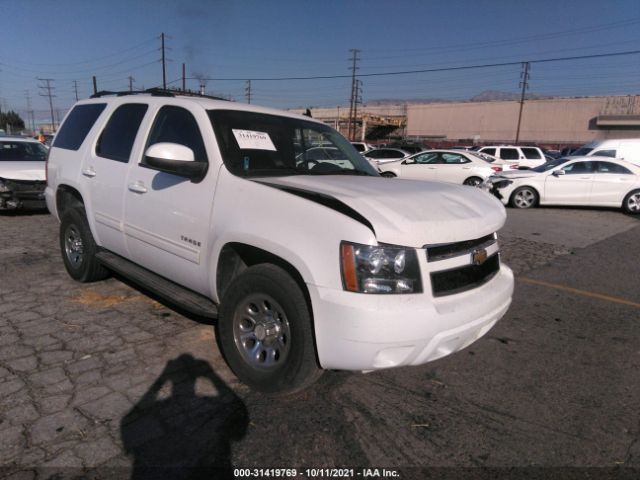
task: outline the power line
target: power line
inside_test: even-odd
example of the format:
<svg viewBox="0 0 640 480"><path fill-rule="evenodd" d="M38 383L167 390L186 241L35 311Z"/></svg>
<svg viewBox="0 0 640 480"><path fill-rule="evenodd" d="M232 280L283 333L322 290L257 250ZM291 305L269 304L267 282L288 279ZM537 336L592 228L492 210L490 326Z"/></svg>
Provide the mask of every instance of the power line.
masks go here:
<svg viewBox="0 0 640 480"><path fill-rule="evenodd" d="M368 77L391 76L426 73L467 70L519 65L525 61L517 61L497 63L469 65L463 66L401 71L358 74L357 77ZM632 51L615 52L578 56L560 57L532 60L528 60L529 63L543 63L589 59L640 54L640 50L630 50ZM353 75L329 75L317 76L295 77L278 77L248 78L253 81L273 81L296 80L313 80L328 79L349 78ZM198 80L232 81L246 81L247 77L241 78L203 78L198 78Z"/></svg>

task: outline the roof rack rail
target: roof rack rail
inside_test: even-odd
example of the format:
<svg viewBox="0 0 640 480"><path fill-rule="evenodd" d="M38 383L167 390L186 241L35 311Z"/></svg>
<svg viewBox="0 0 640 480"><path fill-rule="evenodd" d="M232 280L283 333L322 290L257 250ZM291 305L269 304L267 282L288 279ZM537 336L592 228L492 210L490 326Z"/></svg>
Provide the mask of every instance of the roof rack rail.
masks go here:
<svg viewBox="0 0 640 480"><path fill-rule="evenodd" d="M97 92L90 96L90 98L98 98L106 96L122 96L144 94L149 94L152 96L166 97L187 96L228 101L228 100L224 98L201 94L197 92L167 89L157 88L151 88L146 90L134 91L106 91L106 90Z"/></svg>

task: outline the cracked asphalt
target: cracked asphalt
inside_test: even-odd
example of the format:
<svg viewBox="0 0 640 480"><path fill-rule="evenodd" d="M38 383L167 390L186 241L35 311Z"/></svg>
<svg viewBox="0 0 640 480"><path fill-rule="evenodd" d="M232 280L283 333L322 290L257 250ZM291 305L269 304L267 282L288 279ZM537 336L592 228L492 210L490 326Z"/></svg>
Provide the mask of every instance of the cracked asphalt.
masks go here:
<svg viewBox="0 0 640 480"><path fill-rule="evenodd" d="M237 382L217 351L212 325L156 301L117 277L93 284L77 284L65 272L58 249L57 221L46 213L1 215L0 279L0 478L21 479L52 478L187 478L184 467L213 467L221 479L232 475L232 468L373 467L401 468L407 479L422 466L460 475L456 468L467 468L473 476L482 468L549 468L566 478L568 470L633 478L640 476L640 268L636 258L640 239L640 220L611 210L541 209L533 211L511 211L500 241L504 260L517 274L515 301L504 319L482 339L460 353L423 366L370 373L327 372L316 386L296 395L277 399L256 394Z"/></svg>

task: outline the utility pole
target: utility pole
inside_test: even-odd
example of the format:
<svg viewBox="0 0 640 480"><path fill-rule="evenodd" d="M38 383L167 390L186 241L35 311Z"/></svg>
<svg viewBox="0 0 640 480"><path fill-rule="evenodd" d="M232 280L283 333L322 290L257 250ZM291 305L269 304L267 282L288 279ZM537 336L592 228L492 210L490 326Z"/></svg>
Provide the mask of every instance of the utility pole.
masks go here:
<svg viewBox="0 0 640 480"><path fill-rule="evenodd" d="M355 138L357 122L356 124L357 116L357 108L359 103L360 105L362 98L362 81L356 79L356 89L354 103L354 126L353 135ZM365 131L366 125L365 120L363 117L362 136L362 141L364 142Z"/></svg>
<svg viewBox="0 0 640 480"><path fill-rule="evenodd" d="M78 93L78 87L77 82L75 79L73 82L74 85L75 99L77 101L79 100Z"/></svg>
<svg viewBox="0 0 640 480"><path fill-rule="evenodd" d="M28 118L29 126L33 133L35 133L34 116L34 112L31 107L31 98L29 90L25 90L25 94L27 105L27 114Z"/></svg>
<svg viewBox="0 0 640 480"><path fill-rule="evenodd" d="M162 67L163 85L163 89L167 90L166 89L166 74L165 53L165 34L161 32L161 40L162 62Z"/></svg>
<svg viewBox="0 0 640 480"><path fill-rule="evenodd" d="M186 67L185 63L182 63L182 91L185 92L186 90Z"/></svg>
<svg viewBox="0 0 640 480"><path fill-rule="evenodd" d="M55 95L54 96L51 90L55 88L51 86L52 79L45 79L37 78L38 81L46 83L43 85L39 85L38 88L42 89L43 92L46 91L46 93L41 93L38 95L48 97L49 99L51 118L51 124L52 132L55 131L55 126L54 113L52 99Z"/></svg>
<svg viewBox="0 0 640 480"><path fill-rule="evenodd" d="M250 104L251 102L251 80L247 80L246 82L245 91L245 95L247 99L247 103Z"/></svg>
<svg viewBox="0 0 640 480"><path fill-rule="evenodd" d="M360 51L359 49L350 49L352 56L351 60L352 64L351 68L352 70L352 84L350 102L349 122L348 131L348 139L353 142L356 128L356 108L357 89L356 70L358 70L357 61L359 60L358 55Z"/></svg>
<svg viewBox="0 0 640 480"><path fill-rule="evenodd" d="M129 84L129 92L132 92L133 90L133 81L135 80L132 76L128 76Z"/></svg>
<svg viewBox="0 0 640 480"><path fill-rule="evenodd" d="M515 142L516 146L519 141L521 122L524 103L525 97L525 92L529 87L529 70L530 66L529 62L524 62L522 65L523 70L520 76L521 80L518 87L521 87L521 94L519 112L516 135Z"/></svg>

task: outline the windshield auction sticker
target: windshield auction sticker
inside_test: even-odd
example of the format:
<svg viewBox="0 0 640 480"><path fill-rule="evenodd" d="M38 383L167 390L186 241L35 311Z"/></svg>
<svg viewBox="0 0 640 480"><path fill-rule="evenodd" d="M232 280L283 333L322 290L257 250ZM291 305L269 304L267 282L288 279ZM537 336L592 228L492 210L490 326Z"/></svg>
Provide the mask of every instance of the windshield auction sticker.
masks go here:
<svg viewBox="0 0 640 480"><path fill-rule="evenodd" d="M232 129L233 133L238 144L241 149L249 149L264 150L277 151L268 133L248 130Z"/></svg>

